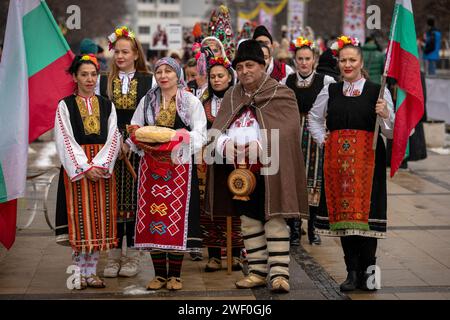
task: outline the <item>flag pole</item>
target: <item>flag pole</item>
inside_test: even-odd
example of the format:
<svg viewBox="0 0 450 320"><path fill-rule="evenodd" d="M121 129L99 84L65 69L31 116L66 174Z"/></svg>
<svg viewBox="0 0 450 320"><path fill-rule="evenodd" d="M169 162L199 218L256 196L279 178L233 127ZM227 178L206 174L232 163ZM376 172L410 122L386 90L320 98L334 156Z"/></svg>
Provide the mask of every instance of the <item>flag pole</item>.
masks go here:
<svg viewBox="0 0 450 320"><path fill-rule="evenodd" d="M395 31L397 23L398 12L397 11L393 13L395 15L391 30L390 37L389 45L386 58L386 61L382 78L381 88L380 90L378 99L383 99L386 86L387 77L389 68L390 66L392 54L392 50L393 36L395 35ZM375 126L375 131L373 139L373 147L372 145L373 150L376 150L380 126L380 122L382 121L379 115L377 115Z"/></svg>

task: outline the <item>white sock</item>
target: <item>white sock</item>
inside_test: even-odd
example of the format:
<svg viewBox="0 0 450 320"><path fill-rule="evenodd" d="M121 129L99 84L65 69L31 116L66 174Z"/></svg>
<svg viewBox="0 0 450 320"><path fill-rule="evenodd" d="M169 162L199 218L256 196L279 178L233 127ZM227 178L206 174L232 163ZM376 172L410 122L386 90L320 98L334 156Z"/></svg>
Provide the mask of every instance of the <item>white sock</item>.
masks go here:
<svg viewBox="0 0 450 320"><path fill-rule="evenodd" d="M73 264L78 266L80 269L80 273L82 276L86 276L86 264L85 255L79 252L72 251L72 258Z"/></svg>
<svg viewBox="0 0 450 320"><path fill-rule="evenodd" d="M99 251L94 251L96 252L85 254L86 264L86 275L88 276L97 274L97 266L99 259Z"/></svg>

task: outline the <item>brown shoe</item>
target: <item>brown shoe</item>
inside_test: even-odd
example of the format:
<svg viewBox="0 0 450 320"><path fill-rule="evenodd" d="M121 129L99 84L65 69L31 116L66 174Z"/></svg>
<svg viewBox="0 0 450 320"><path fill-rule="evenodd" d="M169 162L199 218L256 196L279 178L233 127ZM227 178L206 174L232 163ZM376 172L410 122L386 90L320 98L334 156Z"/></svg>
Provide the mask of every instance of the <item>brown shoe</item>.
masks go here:
<svg viewBox="0 0 450 320"><path fill-rule="evenodd" d="M217 258L210 258L208 262L205 267L205 272L213 272L221 270L222 266L221 260Z"/></svg>
<svg viewBox="0 0 450 320"><path fill-rule="evenodd" d="M275 278L271 281L271 291L277 293L288 293L290 290L290 286L288 280L285 278L280 276Z"/></svg>
<svg viewBox="0 0 450 320"><path fill-rule="evenodd" d="M182 283L181 278L175 277L170 277L168 280L166 287L169 290L181 290L182 288Z"/></svg>
<svg viewBox="0 0 450 320"><path fill-rule="evenodd" d="M236 287L240 289L247 289L266 285L266 278L252 273L250 273L250 274L242 279L235 283Z"/></svg>
<svg viewBox="0 0 450 320"><path fill-rule="evenodd" d="M105 288L106 286L104 281L99 277L97 275L91 274L91 275L86 277L86 283L88 287L97 288Z"/></svg>
<svg viewBox="0 0 450 320"><path fill-rule="evenodd" d="M147 285L147 290L158 290L165 286L168 280L160 276L156 276L155 278L150 281Z"/></svg>
<svg viewBox="0 0 450 320"><path fill-rule="evenodd" d="M233 257L232 260L232 271L241 271L242 269L242 260L238 257Z"/></svg>

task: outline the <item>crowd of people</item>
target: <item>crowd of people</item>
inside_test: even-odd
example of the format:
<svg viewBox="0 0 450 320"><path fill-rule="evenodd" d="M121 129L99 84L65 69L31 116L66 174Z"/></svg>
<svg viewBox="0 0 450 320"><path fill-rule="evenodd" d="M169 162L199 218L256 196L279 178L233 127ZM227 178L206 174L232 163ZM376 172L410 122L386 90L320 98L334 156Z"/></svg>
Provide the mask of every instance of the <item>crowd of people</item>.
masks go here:
<svg viewBox="0 0 450 320"><path fill-rule="evenodd" d="M383 55L378 53L375 39L368 39L363 47L356 38L341 36L330 46L318 45L314 39L301 36L287 44L292 63L274 58L274 40L266 27L247 28L237 43L232 32L228 8L221 6L214 14L208 33L197 39L192 56L183 67L177 57L164 57L155 62L150 72L140 42L128 27L117 28L108 38L113 57L108 67L102 64L103 58L98 56L98 46L89 41L82 42L80 55L74 58L70 71L78 89L59 103L55 121L56 144L62 166L59 180L56 222L57 243L72 246L74 263L80 268L80 289L88 287L104 288L107 283L101 277L132 277L139 273L141 252L150 251L155 275L147 284L148 290L182 290L182 264L187 252L193 260L203 261L203 254L207 253L204 272L221 272L223 249L232 238L232 271L240 272L245 264L249 268L235 284L237 288L251 288L268 285L273 292L285 293L290 291L290 247L299 245L302 233L301 220L308 220L307 234L309 245L322 245L321 235L340 237L348 276L340 287L342 291L368 288L369 267L376 264L377 240L386 237L387 213L386 174L387 159L384 140L380 137L375 151L372 146L376 123L381 125L380 135L391 138L395 119L393 99L389 90L385 89L380 98ZM176 133L170 142L146 145L136 138L136 131L148 125L173 129ZM108 261L102 273L96 270L100 251L108 251Z"/></svg>

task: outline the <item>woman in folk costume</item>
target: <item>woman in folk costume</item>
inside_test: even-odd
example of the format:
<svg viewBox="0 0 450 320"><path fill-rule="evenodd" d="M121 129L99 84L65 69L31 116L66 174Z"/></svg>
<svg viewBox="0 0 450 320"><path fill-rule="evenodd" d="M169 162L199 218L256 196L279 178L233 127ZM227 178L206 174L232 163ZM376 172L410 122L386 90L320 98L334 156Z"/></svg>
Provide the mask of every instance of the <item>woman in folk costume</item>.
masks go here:
<svg viewBox="0 0 450 320"><path fill-rule="evenodd" d="M254 40L247 40L240 44L234 62L240 82L226 93L211 130L213 142L208 146L207 154L215 153L215 164L208 166L208 179L206 199L206 212L214 216L229 215L237 215L241 217L241 228L249 266L249 275L235 283L238 288L250 288L267 285L267 275L273 292L286 292L290 291L289 278L289 232L284 218L307 217L308 211L304 165L300 142L299 114L294 94L290 89L280 84L265 73L265 62L260 44ZM248 198L235 198L227 185L228 177L233 171L235 164L243 156L250 159L245 161L248 166L246 173L251 170L255 176L256 185L252 192L248 190ZM255 159L255 153L259 147L264 152ZM270 149L271 155L265 154Z"/></svg>
<svg viewBox="0 0 450 320"><path fill-rule="evenodd" d="M348 274L346 280L340 286L341 291L350 291L356 288L368 289L366 280L370 277L367 268L376 264L377 239L385 238L387 221L386 164L386 152L383 139L379 136L375 152L372 146L376 122L380 125L382 134L392 139L394 122L392 98L387 88L382 94L383 98L379 99L381 86L364 78L363 61L362 52L357 39L341 36L332 48L338 57L339 68L344 81L326 85L319 94L308 116L309 130L315 141L320 145L324 145L324 185L325 193L321 195L315 231L324 235L340 237Z"/></svg>
<svg viewBox="0 0 450 320"><path fill-rule="evenodd" d="M113 102L116 108L118 129L122 135L124 142L128 136L126 129L140 100L148 91L154 83L152 76L147 68L142 47L135 34L126 27L121 27L109 36L109 48L114 51L109 73L100 77L97 88L100 94ZM108 260L103 273L105 277L117 277L118 275L128 277L135 276L139 271L139 252L132 248L134 244L134 234L135 218L137 207L137 182L126 165L124 157L128 158L135 172L138 172L140 156L131 152L126 141L122 146L122 150L115 167L118 208L117 230L118 240L118 248L109 251ZM122 243L125 235L127 245L126 256L122 257Z"/></svg>
<svg viewBox="0 0 450 320"><path fill-rule="evenodd" d="M117 128L117 121L115 107L110 101L94 94L99 68L97 60L94 55L83 55L75 58L69 70L77 86L77 93L61 100L57 109L55 123L55 137L58 154L63 168L58 187L58 209L65 205L68 224L69 241L73 251L73 262L80 268L81 278L80 288L92 287L101 288L105 287L104 282L97 275L97 264L99 257L99 251L112 249L117 245L116 222L117 211L116 184L114 173L114 165L120 149L120 134Z"/></svg>
<svg viewBox="0 0 450 320"><path fill-rule="evenodd" d="M314 69L316 61L315 45L312 41L302 37L298 37L291 45L291 49L294 53L297 72L287 77L286 85L295 92L300 115L300 124L302 140L302 147L305 163L307 181L309 208L310 218L308 221L308 237L310 244L321 244L320 236L314 234L314 224L316 217L320 199L323 173L323 149L318 146L313 140L307 127L308 125L307 116L316 98L325 85L336 82L331 77L317 73ZM292 225L291 230L296 228Z"/></svg>
<svg viewBox="0 0 450 320"><path fill-rule="evenodd" d="M208 123L208 129L211 127L219 111L224 96L226 92L234 83L234 73L231 67L231 64L227 58L210 58L208 62L208 90L209 94L202 101L205 111ZM221 248L225 248L227 243L227 221L225 216L209 216L204 213L201 216L201 226L203 234L203 244L207 247L209 260L205 267L205 272L212 272L221 270L222 266L221 257ZM241 270L240 259L240 253L243 246L242 238L240 230L240 221L238 217L232 217L232 271ZM198 171L201 193L201 199L204 200L204 194L206 182L206 163L198 165Z"/></svg>
<svg viewBox="0 0 450 320"><path fill-rule="evenodd" d="M138 210L135 229L135 247L150 249L156 276L147 285L148 290L157 290L166 287L171 290L178 290L182 288L180 274L185 251L201 251L199 192L197 173L193 164L193 155L201 150L206 141L206 117L200 100L181 86L181 67L173 58L162 58L155 64L155 78L158 86L150 90L140 102L132 118L130 131L133 150L142 154L139 172L138 197ZM170 142L154 146L151 150L146 149L145 155L135 137L135 132L138 127L151 125L175 129L177 134Z"/></svg>
<svg viewBox="0 0 450 320"><path fill-rule="evenodd" d="M210 47L216 57L220 57L224 58L227 57L231 62L234 58L235 50L235 41L231 21L229 10L225 5L221 5L217 11L215 10L212 11L208 28L209 37L204 38L201 44L205 45Z"/></svg>

